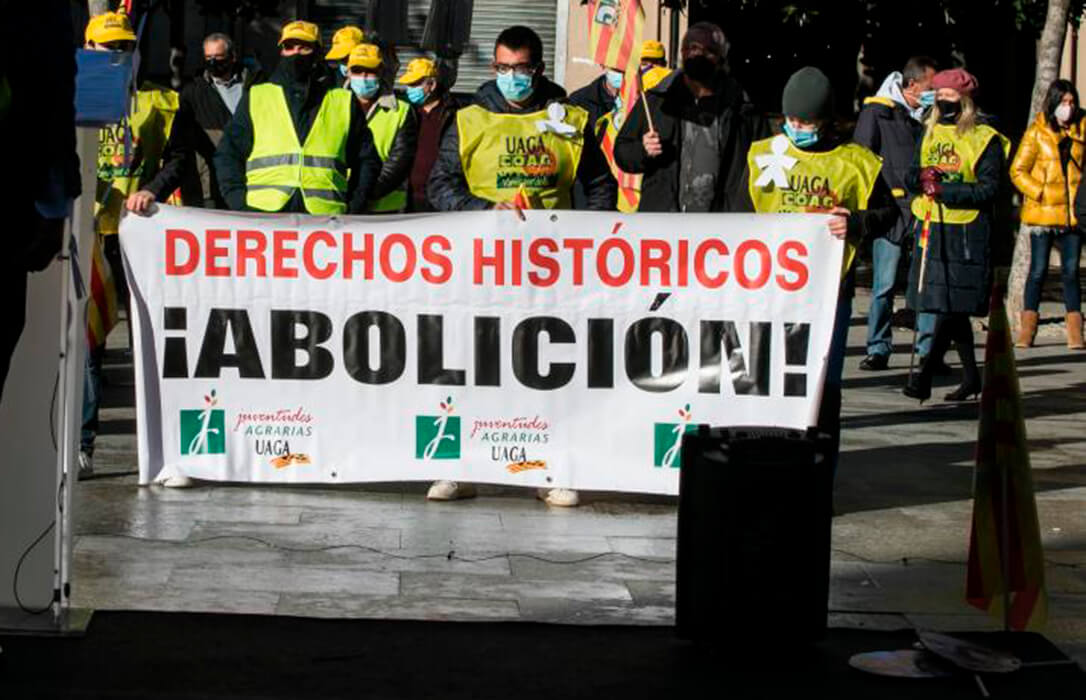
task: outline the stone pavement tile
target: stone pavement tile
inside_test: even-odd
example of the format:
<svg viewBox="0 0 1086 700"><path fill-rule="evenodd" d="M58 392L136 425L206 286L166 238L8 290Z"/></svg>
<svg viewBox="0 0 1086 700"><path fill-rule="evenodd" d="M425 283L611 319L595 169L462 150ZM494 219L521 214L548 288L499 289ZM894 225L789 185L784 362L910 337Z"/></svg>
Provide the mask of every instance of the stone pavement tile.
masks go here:
<svg viewBox="0 0 1086 700"><path fill-rule="evenodd" d="M189 591L214 590L247 591L262 591L280 593L335 593L365 595L396 595L399 590L399 575L394 573L342 568L254 564L231 565L227 564L190 565L175 567L168 579L168 585L173 588Z"/></svg>
<svg viewBox="0 0 1086 700"><path fill-rule="evenodd" d="M512 600L490 600L394 596L340 595L293 593L284 593L280 598L275 614L313 617L394 619L445 621L483 621L520 620L521 616L517 602Z"/></svg>
<svg viewBox="0 0 1086 700"><path fill-rule="evenodd" d="M631 594L636 605L648 607L664 607L673 608L675 604L676 586L674 582L670 582L647 580L630 580L625 583Z"/></svg>
<svg viewBox="0 0 1086 700"><path fill-rule="evenodd" d="M130 481L121 483L114 479L93 479L77 482L74 495L77 504L94 502L131 501L139 503L152 501L195 502L208 501L212 496L214 487L201 487L181 489L167 488L156 486L139 486L133 477Z"/></svg>
<svg viewBox="0 0 1086 700"><path fill-rule="evenodd" d="M394 528L406 530L446 530L452 533L479 531L497 531L502 529L502 522L499 514L469 512L459 513L437 512L422 505L401 506L397 504L394 510L384 508L378 503L375 508L369 504L359 504L353 508L323 509L307 508L301 516L301 523L307 525L323 525L336 531L352 531L359 528L376 527Z"/></svg>
<svg viewBox="0 0 1086 700"><path fill-rule="evenodd" d="M829 612L827 619L827 625L831 628L842 628L865 629L888 631L904 629L912 626L905 616L897 614L874 614Z"/></svg>
<svg viewBox="0 0 1086 700"><path fill-rule="evenodd" d="M611 551L607 538L601 535L585 535L542 533L527 531L510 532L504 530L451 532L446 529L412 529L402 530L402 548L439 551L444 547L463 553L469 552L536 553L570 552L599 553Z"/></svg>
<svg viewBox="0 0 1086 700"><path fill-rule="evenodd" d="M875 584L861 563L838 561L831 561L829 609L840 612L862 612L881 611L896 612L891 608L886 607L879 595Z"/></svg>
<svg viewBox="0 0 1086 700"><path fill-rule="evenodd" d="M667 559L675 561L677 538L607 537L608 541L614 551L638 557L644 557L652 559Z"/></svg>
<svg viewBox="0 0 1086 700"><path fill-rule="evenodd" d="M513 556L509 558L512 568L512 575L519 579L611 581L648 580L672 581L675 577L675 565L671 563L650 563L643 560L636 560L617 554L609 554L586 561L580 561L585 555L570 554L566 555L547 554L546 561L533 557Z"/></svg>
<svg viewBox="0 0 1086 700"><path fill-rule="evenodd" d="M504 600L557 599L569 602L583 601L616 602L627 603L633 601L629 591L622 583L592 581L554 580L529 580L510 577L455 574L418 573L403 573L401 577L401 595L412 597L496 599Z"/></svg>
<svg viewBox="0 0 1086 700"><path fill-rule="evenodd" d="M73 605L77 607L87 607L99 610L133 610L183 612L200 612L274 615L279 598L278 593L269 592L203 589L194 591L176 589L169 586L161 586L154 589L142 588L124 588L107 591L97 590L81 594L73 593Z"/></svg>
<svg viewBox="0 0 1086 700"><path fill-rule="evenodd" d="M99 534L125 535L152 540L185 540L193 530L195 523L190 514L169 514L154 512L145 508L116 508L96 510L77 510L72 522L74 535Z"/></svg>
<svg viewBox="0 0 1086 700"><path fill-rule="evenodd" d="M72 559L71 579L75 587L92 582L96 585L123 588L129 585L166 585L173 564L159 561L144 561L111 557L101 557L76 551Z"/></svg>
<svg viewBox="0 0 1086 700"><path fill-rule="evenodd" d="M580 509L554 509L554 512L541 515L523 515L508 513L501 514L501 521L504 529L511 532L565 533L583 535L657 537L676 537L676 513L670 513L655 515L604 515L576 512Z"/></svg>
<svg viewBox="0 0 1086 700"><path fill-rule="evenodd" d="M389 549L381 553L353 548L342 548L315 552L291 552L286 554L287 561L293 566L312 566L326 568L351 568L363 570L402 572L421 572L479 574L509 576L511 572L508 558L503 554L476 552L449 559L446 552L419 550Z"/></svg>
<svg viewBox="0 0 1086 700"><path fill-rule="evenodd" d="M907 613L905 616L910 626L919 629L928 629L937 631L952 632L997 631L1001 629L1001 624L994 618L982 611L970 607L963 610L962 614L939 614Z"/></svg>
<svg viewBox="0 0 1086 700"><path fill-rule="evenodd" d="M379 509L383 512L395 512L403 501L403 494L366 490L362 486L355 487L329 488L321 486L305 487L289 487L265 485L231 484L216 487L210 490L210 497L213 502L246 505L298 506L308 508L353 510L363 508Z"/></svg>
<svg viewBox="0 0 1086 700"><path fill-rule="evenodd" d="M631 604L602 603L598 601L566 601L549 598L529 598L520 600L520 613L524 620L561 624L604 625L634 625L669 626L674 624L674 608L670 606L658 606Z"/></svg>
<svg viewBox="0 0 1086 700"><path fill-rule="evenodd" d="M967 551L969 520L968 511L961 511L961 519L933 518L927 513L920 515L915 508L909 513L903 513L901 508L850 514L833 519L832 545L835 554L844 554L888 564L904 557L914 558L925 557L934 559L964 562ZM938 507L950 510L954 504L943 503Z"/></svg>
<svg viewBox="0 0 1086 700"><path fill-rule="evenodd" d="M192 529L188 540L195 541L216 538L212 541L222 541L238 543L257 540L290 550L310 550L345 545L358 545L384 551L400 549L400 531L392 528L360 528L352 530L335 529L323 524L304 524L290 525L218 522L214 523L197 523Z"/></svg>
<svg viewBox="0 0 1086 700"><path fill-rule="evenodd" d="M183 541L175 543L152 542L123 538L82 536L75 539L73 553L74 561L121 563L135 562L167 566L186 564L241 563L265 563L286 561L284 553L255 542L222 540L195 544Z"/></svg>
<svg viewBox="0 0 1086 700"><path fill-rule="evenodd" d="M907 566L867 564L862 565L876 584L875 596L884 610L897 611L908 614L965 614L972 610L964 600L966 574L965 565L929 564L920 563Z"/></svg>
<svg viewBox="0 0 1086 700"><path fill-rule="evenodd" d="M1086 568L1074 568L1050 565L1046 566L1045 577L1046 588L1050 594L1086 595Z"/></svg>
<svg viewBox="0 0 1086 700"><path fill-rule="evenodd" d="M1050 594L1049 599L1049 616L1048 623L1041 631L1066 654L1077 661L1081 667L1086 668L1086 595L1077 595Z"/></svg>

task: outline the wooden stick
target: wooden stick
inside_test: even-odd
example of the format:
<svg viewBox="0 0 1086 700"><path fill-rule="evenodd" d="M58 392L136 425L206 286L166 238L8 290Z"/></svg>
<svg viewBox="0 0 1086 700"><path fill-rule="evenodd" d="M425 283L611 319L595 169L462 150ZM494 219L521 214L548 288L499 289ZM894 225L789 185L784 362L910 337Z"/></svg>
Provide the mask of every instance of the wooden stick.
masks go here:
<svg viewBox="0 0 1086 700"><path fill-rule="evenodd" d="M648 123L649 131L654 132L656 131L650 109L648 104L640 70L637 70L637 80L640 98L640 102L642 103Z"/></svg>

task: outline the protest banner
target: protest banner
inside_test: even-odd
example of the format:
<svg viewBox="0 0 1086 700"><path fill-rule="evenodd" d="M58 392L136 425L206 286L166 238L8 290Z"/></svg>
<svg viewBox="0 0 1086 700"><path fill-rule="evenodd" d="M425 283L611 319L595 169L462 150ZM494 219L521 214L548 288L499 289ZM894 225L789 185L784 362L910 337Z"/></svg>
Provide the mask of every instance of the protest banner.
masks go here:
<svg viewBox="0 0 1086 700"><path fill-rule="evenodd" d="M141 484L150 482L165 468L199 479L247 482L336 483L446 479L543 487L677 493L681 436L699 423L807 428L816 421L840 278L842 244L828 236L825 215L620 214L564 211L486 212L406 216L321 218L296 215L236 214L162 206L152 217L127 216L120 232L132 290Z"/></svg>

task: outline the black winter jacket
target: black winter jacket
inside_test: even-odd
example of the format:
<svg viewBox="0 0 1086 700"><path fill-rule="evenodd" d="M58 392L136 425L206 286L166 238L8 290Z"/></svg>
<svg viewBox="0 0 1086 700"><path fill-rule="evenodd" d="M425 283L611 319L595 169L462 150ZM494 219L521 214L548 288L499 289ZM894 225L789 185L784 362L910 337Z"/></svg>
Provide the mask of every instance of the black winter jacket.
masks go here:
<svg viewBox="0 0 1086 700"><path fill-rule="evenodd" d="M614 109L615 97L607 91L606 80L606 75L601 75L587 85L571 93L569 97L569 103L583 108L589 112L589 123L594 127L600 118Z"/></svg>
<svg viewBox="0 0 1086 700"><path fill-rule="evenodd" d="M923 125L912 118L904 106L887 98L869 98L860 113L853 136L855 142L868 148L883 159L881 177L893 194L900 210L901 215L893 227L882 236L892 242L900 245L908 231L912 219L910 207L912 197L908 193L905 182L907 174L912 164L915 151L923 132Z"/></svg>
<svg viewBox="0 0 1086 700"><path fill-rule="evenodd" d="M225 210L227 205L220 192L213 161L215 152L225 129L233 117L209 76L205 73L197 77L181 91L179 107L163 155L162 167L145 188L154 194L157 201L164 201L180 186L182 201L185 205ZM245 91L265 79L262 73L250 73L246 68L241 76Z"/></svg>
<svg viewBox="0 0 1086 700"><path fill-rule="evenodd" d="M397 132L370 196L371 203L398 189L403 189L411 170L417 146L418 132L418 118L414 109L409 108L404 122ZM396 109L396 99L395 94L389 93L380 98L373 109Z"/></svg>
<svg viewBox="0 0 1086 700"><path fill-rule="evenodd" d="M987 315L990 292L994 233L998 230L996 213L1005 190L1006 166L1004 154L998 139L992 139L975 166L976 183L944 183L939 201L942 205L981 211L973 222L962 225L931 223L927 249L923 294L917 294L922 255L914 255L911 263L907 296L909 307L919 311L941 313L966 313L976 316ZM913 161L906 178L906 185L912 195L920 195L922 191L919 181L921 146L918 142ZM918 236L923 222L913 220L914 233Z"/></svg>
<svg viewBox="0 0 1086 700"><path fill-rule="evenodd" d="M254 139L249 97L247 93L239 104L233 120L228 125L214 157L214 162L223 199L231 210L242 211L250 209L246 204L246 162L252 150ZM351 100L351 111L346 150L350 175L347 192L349 213L356 214L365 212L370 193L376 183L382 164L374 145L373 138L357 100ZM300 142L304 142L317 115L326 92L335 87L323 71L316 70L307 83L300 83L281 65L271 76L270 82L283 88L290 113ZM281 212L306 213L302 193L297 190Z"/></svg>
<svg viewBox="0 0 1086 700"><path fill-rule="evenodd" d="M750 145L754 141L769 135L768 125L764 119L756 115L742 88L735 80L724 74L718 76L714 95L698 101L685 84L681 71L677 70L645 93L656 130L662 142L663 154L654 158L648 158L641 139L649 129L643 106L639 105L630 112L617 137L614 151L617 165L627 173L644 173L639 212L675 212L680 210L679 194L684 120L705 123L706 119L714 118L719 128L720 164L722 171L718 180L722 184L711 206L711 211L722 212L734 211L746 188L743 174Z"/></svg>
<svg viewBox="0 0 1086 700"><path fill-rule="evenodd" d="M471 193L464 175L459 152L459 129L454 121L442 138L439 153L427 187L429 201L438 211L483 210L493 208L493 203L475 196ZM615 210L617 202L617 186L599 147L592 124L585 124L583 150L576 174L577 181L584 186L589 210ZM504 99L493 80L484 83L475 94L474 103L496 113L526 113L542 110L548 103L565 99L565 90L544 77L540 79L528 105L522 109L516 109Z"/></svg>

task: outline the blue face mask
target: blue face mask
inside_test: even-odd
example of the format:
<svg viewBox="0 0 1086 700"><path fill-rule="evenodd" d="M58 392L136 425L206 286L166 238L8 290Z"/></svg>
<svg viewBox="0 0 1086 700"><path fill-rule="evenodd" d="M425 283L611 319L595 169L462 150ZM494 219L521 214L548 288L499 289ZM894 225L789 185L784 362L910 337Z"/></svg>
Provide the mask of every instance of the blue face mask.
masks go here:
<svg viewBox="0 0 1086 700"><path fill-rule="evenodd" d="M406 91L406 96L409 102L414 105L419 106L425 103L427 96L425 89L421 86L409 86Z"/></svg>
<svg viewBox="0 0 1086 700"><path fill-rule="evenodd" d="M606 72L606 80L609 86L616 91L621 89L624 76L622 72L616 70L608 69Z"/></svg>
<svg viewBox="0 0 1086 700"><path fill-rule="evenodd" d="M790 123L786 120L783 127L783 131L796 147L801 149L810 147L816 144L819 140L820 136L817 130L807 131L809 130L798 130L793 128Z"/></svg>
<svg viewBox="0 0 1086 700"><path fill-rule="evenodd" d="M933 90L928 90L920 93L918 100L921 107L925 108L929 108L934 105L936 92Z"/></svg>
<svg viewBox="0 0 1086 700"><path fill-rule="evenodd" d="M505 99L512 102L521 102L530 97L533 91L533 76L529 75L522 75L511 70L508 74L498 74L496 82L499 90Z"/></svg>
<svg viewBox="0 0 1086 700"><path fill-rule="evenodd" d="M338 65L338 70L342 78L347 78L349 74L349 70L347 64L343 63Z"/></svg>
<svg viewBox="0 0 1086 700"><path fill-rule="evenodd" d="M358 77L351 77L350 82L350 86L353 92L360 98L368 98L373 96L378 92L379 86L379 82L376 76L362 76Z"/></svg>

